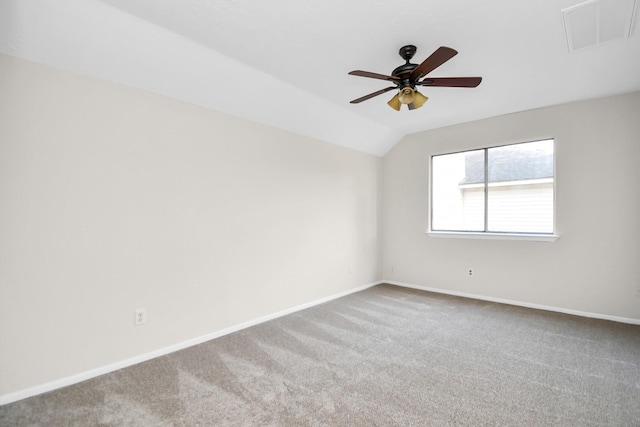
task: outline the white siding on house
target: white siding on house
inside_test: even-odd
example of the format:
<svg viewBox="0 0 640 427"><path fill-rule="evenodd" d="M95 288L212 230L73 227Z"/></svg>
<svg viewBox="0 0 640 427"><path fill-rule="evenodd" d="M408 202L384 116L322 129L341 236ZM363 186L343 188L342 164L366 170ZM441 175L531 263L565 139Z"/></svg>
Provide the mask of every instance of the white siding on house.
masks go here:
<svg viewBox="0 0 640 427"><path fill-rule="evenodd" d="M504 232L553 233L553 212L554 206L553 181L549 179L542 183L538 180L531 180L531 184L524 181L501 183L490 183L488 197L488 232ZM443 216L449 219L448 227L440 230L479 231L484 231L484 185L480 184L459 186L458 193L460 202L458 205L461 211L458 215L453 215L456 206L452 206L448 214Z"/></svg>
<svg viewBox="0 0 640 427"><path fill-rule="evenodd" d="M541 233L553 233L553 182L546 183L505 185L505 183L489 184L488 205L488 232L518 232ZM483 215L484 187L461 188L463 212L462 216L464 225L477 225L478 218L482 221Z"/></svg>
<svg viewBox="0 0 640 427"><path fill-rule="evenodd" d="M553 233L553 182L543 184L529 184L501 186L489 185L488 194L488 232L519 232L542 233Z"/></svg>
<svg viewBox="0 0 640 427"><path fill-rule="evenodd" d="M460 189L460 193L462 201L462 207L463 211L462 218L463 230L472 231L484 231L484 185L475 185L469 188Z"/></svg>

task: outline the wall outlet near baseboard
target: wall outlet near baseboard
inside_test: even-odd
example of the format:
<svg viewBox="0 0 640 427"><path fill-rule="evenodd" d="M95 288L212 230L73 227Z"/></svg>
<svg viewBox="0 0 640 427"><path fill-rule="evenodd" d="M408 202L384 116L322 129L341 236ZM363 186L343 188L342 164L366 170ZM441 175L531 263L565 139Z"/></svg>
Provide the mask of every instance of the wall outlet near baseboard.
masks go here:
<svg viewBox="0 0 640 427"><path fill-rule="evenodd" d="M138 326L142 325L146 323L146 309L144 308L140 308L135 310L135 325Z"/></svg>
<svg viewBox="0 0 640 427"><path fill-rule="evenodd" d="M396 270L396 267L392 265L391 268L391 273L394 274L395 274Z"/></svg>

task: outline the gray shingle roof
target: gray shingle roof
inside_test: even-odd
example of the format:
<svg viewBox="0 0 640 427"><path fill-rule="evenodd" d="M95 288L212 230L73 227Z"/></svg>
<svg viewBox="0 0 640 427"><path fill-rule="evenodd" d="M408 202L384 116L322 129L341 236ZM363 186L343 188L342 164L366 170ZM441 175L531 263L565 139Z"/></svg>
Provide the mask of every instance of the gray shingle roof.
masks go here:
<svg viewBox="0 0 640 427"><path fill-rule="evenodd" d="M535 150L524 150L516 145L512 145L489 150L488 164L489 168L489 182L503 182L549 178L553 177L553 153ZM460 185L482 183L484 182L484 149L467 153L465 161L465 178L459 183Z"/></svg>

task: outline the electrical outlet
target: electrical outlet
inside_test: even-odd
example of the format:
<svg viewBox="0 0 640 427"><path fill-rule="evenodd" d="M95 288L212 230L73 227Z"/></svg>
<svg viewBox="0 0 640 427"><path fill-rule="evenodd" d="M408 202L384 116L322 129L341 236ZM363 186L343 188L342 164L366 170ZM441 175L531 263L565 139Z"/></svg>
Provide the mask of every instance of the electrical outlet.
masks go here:
<svg viewBox="0 0 640 427"><path fill-rule="evenodd" d="M135 325L138 326L145 324L147 319L146 313L146 309L142 308L140 308L135 310Z"/></svg>
<svg viewBox="0 0 640 427"><path fill-rule="evenodd" d="M391 268L391 273L394 274L395 274L396 270L396 267L392 265Z"/></svg>
<svg viewBox="0 0 640 427"><path fill-rule="evenodd" d="M473 276L473 269L468 269L468 276Z"/></svg>

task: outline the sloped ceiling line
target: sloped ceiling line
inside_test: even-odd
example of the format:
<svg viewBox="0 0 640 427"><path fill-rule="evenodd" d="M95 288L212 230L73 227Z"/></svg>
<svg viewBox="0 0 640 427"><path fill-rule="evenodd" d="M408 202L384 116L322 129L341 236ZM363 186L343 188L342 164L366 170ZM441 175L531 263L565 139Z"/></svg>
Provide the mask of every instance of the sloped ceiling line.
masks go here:
<svg viewBox="0 0 640 427"><path fill-rule="evenodd" d="M522 1L516 8L510 0L490 0L485 2L405 0L400 11L395 2L376 0L327 0L320 2L289 0L258 2L250 0L28 0L6 0L0 3L0 52L79 73L128 85L381 157L405 135L449 125L551 105L640 90L640 38L634 31L630 38L568 53L561 10L576 4L576 0ZM387 107L385 94L353 106L348 101L383 88L385 82L346 75L356 68L386 74L403 62L396 52L406 43L419 46L413 62L420 62L441 45L453 47L461 53L431 73L432 77L482 75L483 83L477 88L424 88L429 100L420 110L397 112Z"/></svg>

